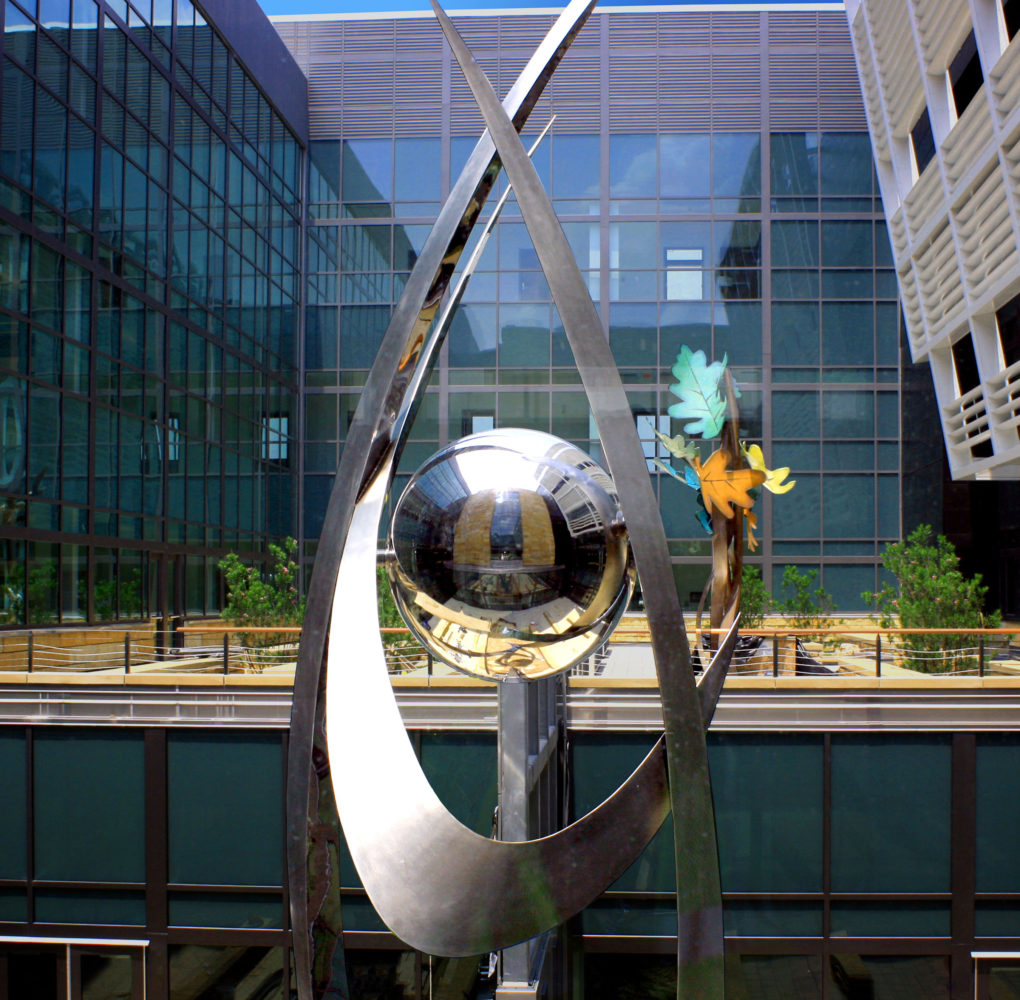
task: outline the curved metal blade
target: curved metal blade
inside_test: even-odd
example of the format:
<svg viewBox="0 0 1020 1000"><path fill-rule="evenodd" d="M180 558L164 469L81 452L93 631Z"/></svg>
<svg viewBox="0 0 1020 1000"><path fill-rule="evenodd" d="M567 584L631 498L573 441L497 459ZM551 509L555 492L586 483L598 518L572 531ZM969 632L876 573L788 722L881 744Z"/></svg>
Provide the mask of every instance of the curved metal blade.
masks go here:
<svg viewBox="0 0 1020 1000"><path fill-rule="evenodd" d="M723 642L714 654L708 666L704 671L698 681L698 696L704 728L708 729L712 719L727 676L729 667L739 634L738 627L740 617L738 613L725 636Z"/></svg>
<svg viewBox="0 0 1020 1000"><path fill-rule="evenodd" d="M589 904L635 860L669 813L664 744L661 739L622 787L602 805L565 829L541 840L507 843L480 836L459 823L440 802L424 775L408 739L392 693L377 632L370 627L377 614L374 589L365 583L374 579L376 529L387 489L377 480L358 504L339 576L329 643L331 666L327 697L328 745L332 760L347 762L331 771L346 841L372 903L389 928L410 946L431 954L459 957L497 950L553 927Z"/></svg>
<svg viewBox="0 0 1020 1000"><path fill-rule="evenodd" d="M415 396L409 377L417 368L422 380L429 374L415 363L432 319L500 167L491 140L483 134L456 183L416 263L384 337L351 426L325 516L320 545L308 589L306 614L294 683L287 777L287 856L296 979L300 1000L311 1000L331 989L333 958L340 941L338 868L334 847L336 822L324 735L326 641L338 569L356 499L392 445L391 430L402 407L405 420L412 416ZM522 128L549 78L594 7L594 0L572 0L527 64L504 102L517 128Z"/></svg>
<svg viewBox="0 0 1020 1000"><path fill-rule="evenodd" d="M515 191L517 201L557 307L587 393L625 515L644 596L662 697L676 851L678 914L678 997L723 998L723 940L721 894L707 753L689 651L661 520L629 404L595 308L549 199L491 85L436 0L430 2L476 100Z"/></svg>

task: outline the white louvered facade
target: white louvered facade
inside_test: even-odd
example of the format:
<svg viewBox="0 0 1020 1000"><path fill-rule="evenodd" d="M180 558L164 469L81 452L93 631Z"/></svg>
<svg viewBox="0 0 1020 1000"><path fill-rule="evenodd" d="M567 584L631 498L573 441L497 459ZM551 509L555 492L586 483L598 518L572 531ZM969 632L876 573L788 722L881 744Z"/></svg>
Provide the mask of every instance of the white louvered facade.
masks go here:
<svg viewBox="0 0 1020 1000"><path fill-rule="evenodd" d="M952 475L957 479L1020 479L1020 363L1011 363L995 313L1020 293L1020 35L1010 40L1001 0L847 0L846 6L896 266L912 359L930 363ZM952 89L951 66L972 31L984 83L959 115ZM911 133L926 108L936 155L926 164L916 155ZM978 377L968 380L953 352L970 354L969 336Z"/></svg>

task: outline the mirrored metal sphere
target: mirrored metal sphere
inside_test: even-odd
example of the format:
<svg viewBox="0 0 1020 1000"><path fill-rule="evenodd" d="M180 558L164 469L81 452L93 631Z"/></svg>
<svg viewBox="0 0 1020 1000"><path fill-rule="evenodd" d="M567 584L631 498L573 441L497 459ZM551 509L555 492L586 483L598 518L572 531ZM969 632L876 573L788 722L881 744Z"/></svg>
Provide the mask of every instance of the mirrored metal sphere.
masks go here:
<svg viewBox="0 0 1020 1000"><path fill-rule="evenodd" d="M633 586L633 571L626 529L613 481L590 457L571 444L549 434L525 430L495 430L467 436L437 453L416 472L397 504L391 525L390 544L396 555L388 567L396 604L409 627L436 657L471 675L497 680L517 675L534 679L565 670L587 656L609 637L627 606Z"/></svg>

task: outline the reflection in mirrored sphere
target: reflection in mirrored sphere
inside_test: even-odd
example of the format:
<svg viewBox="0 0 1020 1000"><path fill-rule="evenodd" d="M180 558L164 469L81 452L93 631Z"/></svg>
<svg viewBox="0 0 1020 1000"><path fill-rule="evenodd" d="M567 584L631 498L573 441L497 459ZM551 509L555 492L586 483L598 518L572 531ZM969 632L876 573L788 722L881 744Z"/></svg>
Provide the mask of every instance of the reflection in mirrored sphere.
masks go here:
<svg viewBox="0 0 1020 1000"><path fill-rule="evenodd" d="M626 529L612 480L587 454L557 437L532 430L495 430L463 438L437 453L416 472L397 504L392 520L390 546L395 552L389 571L397 606L413 632L434 655L459 670L489 679L538 678L565 670L593 652L609 636L627 606L634 582Z"/></svg>

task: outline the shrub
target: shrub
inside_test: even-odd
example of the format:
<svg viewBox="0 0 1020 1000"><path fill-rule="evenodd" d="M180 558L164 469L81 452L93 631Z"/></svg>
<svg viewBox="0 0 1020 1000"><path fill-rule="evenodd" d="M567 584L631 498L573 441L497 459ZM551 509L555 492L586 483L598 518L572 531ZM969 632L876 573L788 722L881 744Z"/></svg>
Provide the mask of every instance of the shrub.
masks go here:
<svg viewBox="0 0 1020 1000"><path fill-rule="evenodd" d="M809 629L820 628L827 624L835 609L835 603L822 586L812 587L819 573L815 568L802 573L795 565L787 565L784 570L782 581L783 599L778 603L778 607L790 626L796 629ZM827 641L823 635L805 637Z"/></svg>
<svg viewBox="0 0 1020 1000"><path fill-rule="evenodd" d="M987 588L978 575L968 579L960 572L954 546L942 535L935 536L931 525L920 525L904 540L887 546L882 557L883 566L896 578L896 589L888 585L877 593L863 592L862 599L877 611L882 626L927 629L960 627L965 628L997 627L1002 622L998 610L985 615L983 609ZM977 668L977 658L964 651L976 645L976 637L950 633L905 636L901 645L905 649L904 664L911 669L925 673L970 670Z"/></svg>
<svg viewBox="0 0 1020 1000"><path fill-rule="evenodd" d="M305 601L298 588L298 569L295 559L297 545L294 539L288 537L279 545L269 544L269 562L265 569L243 563L234 552L221 559L218 565L225 578L228 594L222 617L232 625L258 628L301 625L304 616ZM262 647L279 643L279 637L271 634L241 631L240 636L241 644L252 647Z"/></svg>
<svg viewBox="0 0 1020 1000"><path fill-rule="evenodd" d="M762 626L767 615L773 610L774 602L772 596L766 587L757 567L744 565L742 571L740 602L741 629L752 630Z"/></svg>

